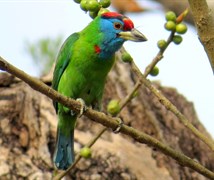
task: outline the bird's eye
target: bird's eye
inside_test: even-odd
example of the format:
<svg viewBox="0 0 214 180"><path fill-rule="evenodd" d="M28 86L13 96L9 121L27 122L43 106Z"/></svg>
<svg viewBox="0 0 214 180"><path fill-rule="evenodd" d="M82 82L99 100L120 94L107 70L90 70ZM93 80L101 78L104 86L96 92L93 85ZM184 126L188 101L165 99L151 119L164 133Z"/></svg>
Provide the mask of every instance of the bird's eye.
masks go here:
<svg viewBox="0 0 214 180"><path fill-rule="evenodd" d="M122 24L117 22L114 23L114 28L118 30L122 29Z"/></svg>

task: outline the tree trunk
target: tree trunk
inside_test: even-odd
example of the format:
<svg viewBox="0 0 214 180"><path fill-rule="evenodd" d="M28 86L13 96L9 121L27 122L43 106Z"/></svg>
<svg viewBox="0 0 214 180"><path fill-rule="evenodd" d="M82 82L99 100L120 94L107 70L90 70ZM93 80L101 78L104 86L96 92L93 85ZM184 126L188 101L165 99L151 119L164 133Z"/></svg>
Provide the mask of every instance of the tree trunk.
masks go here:
<svg viewBox="0 0 214 180"><path fill-rule="evenodd" d="M0 75L0 179L51 179L54 173L54 169L52 159L55 143L57 119L51 100L45 96L33 90L26 84L10 75L2 72ZM161 179L165 180L169 179L206 179L201 175L188 168L182 167L173 160L152 148L144 144L137 143L128 137L120 134L115 134L110 131L104 134L92 148L92 158L86 160L82 159L79 163L70 173L68 179ZM125 123L133 127L149 134L157 138L177 150L198 161L210 170L214 170L214 156L207 146L193 135L173 114L163 107L149 90L144 87L139 89L136 97L121 111L121 116ZM131 73L129 65L123 63L118 61L108 77L103 102L103 108L105 112L107 103L112 99L123 99L131 90L136 80L135 76ZM159 83L154 82L155 86L176 105L179 110L202 132L209 137L210 136L198 119L192 103L188 101L173 88L162 87ZM78 152L88 141L94 137L101 127L101 125L95 123L84 117L78 120L77 127L75 131L75 151Z"/></svg>

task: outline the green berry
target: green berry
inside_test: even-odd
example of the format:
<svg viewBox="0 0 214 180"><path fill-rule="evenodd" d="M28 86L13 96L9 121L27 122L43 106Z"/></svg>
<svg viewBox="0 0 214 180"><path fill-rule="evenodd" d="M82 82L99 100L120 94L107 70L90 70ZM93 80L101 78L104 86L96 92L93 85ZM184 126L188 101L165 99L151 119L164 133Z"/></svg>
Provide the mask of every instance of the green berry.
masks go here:
<svg viewBox="0 0 214 180"><path fill-rule="evenodd" d="M96 1L98 0L91 0L87 1L87 2L86 6L87 10L91 11L98 12L98 11L100 7L98 2Z"/></svg>
<svg viewBox="0 0 214 180"><path fill-rule="evenodd" d="M74 0L74 2L78 3L79 5L81 1L82 0Z"/></svg>
<svg viewBox="0 0 214 180"><path fill-rule="evenodd" d="M173 21L167 21L164 26L166 30L171 31L175 30L176 26L175 22Z"/></svg>
<svg viewBox="0 0 214 180"><path fill-rule="evenodd" d="M99 13L98 11L98 16L102 15L104 13L109 12L109 10L104 8L100 8Z"/></svg>
<svg viewBox="0 0 214 180"><path fill-rule="evenodd" d="M91 157L92 153L90 148L88 147L83 147L80 151L80 155L85 158L86 158L86 159Z"/></svg>
<svg viewBox="0 0 214 180"><path fill-rule="evenodd" d="M89 14L89 16L93 19L97 16L98 12L90 11Z"/></svg>
<svg viewBox="0 0 214 180"><path fill-rule="evenodd" d="M107 108L108 113L110 113L112 115L117 115L115 114L119 113L120 109L119 101L114 99L115 100L111 100L108 105Z"/></svg>
<svg viewBox="0 0 214 180"><path fill-rule="evenodd" d="M159 40L157 43L158 48L161 49L165 49L167 46L167 42L164 40Z"/></svg>
<svg viewBox="0 0 214 180"><path fill-rule="evenodd" d="M178 45L179 44L182 42L183 38L179 35L175 35L173 38L173 42Z"/></svg>
<svg viewBox="0 0 214 180"><path fill-rule="evenodd" d="M180 34L185 34L187 32L187 28L186 24L182 23L180 23L176 25L176 32Z"/></svg>
<svg viewBox="0 0 214 180"><path fill-rule="evenodd" d="M166 11L165 17L167 21L174 21L175 23L177 16L176 18L176 14L172 11L168 11L167 13Z"/></svg>
<svg viewBox="0 0 214 180"><path fill-rule="evenodd" d="M121 57L124 62L128 62L126 63L132 62L133 59L132 58L130 54L126 52L125 51L122 55L122 57Z"/></svg>
<svg viewBox="0 0 214 180"><path fill-rule="evenodd" d="M153 67L153 68L150 72L149 74L153 76L157 76L159 73L159 68L157 66Z"/></svg>
<svg viewBox="0 0 214 180"><path fill-rule="evenodd" d="M111 1L109 0L100 0L100 2L99 2L102 7L105 8L109 7L111 3Z"/></svg>
<svg viewBox="0 0 214 180"><path fill-rule="evenodd" d="M87 0L81 0L80 4L80 8L84 11L87 11Z"/></svg>

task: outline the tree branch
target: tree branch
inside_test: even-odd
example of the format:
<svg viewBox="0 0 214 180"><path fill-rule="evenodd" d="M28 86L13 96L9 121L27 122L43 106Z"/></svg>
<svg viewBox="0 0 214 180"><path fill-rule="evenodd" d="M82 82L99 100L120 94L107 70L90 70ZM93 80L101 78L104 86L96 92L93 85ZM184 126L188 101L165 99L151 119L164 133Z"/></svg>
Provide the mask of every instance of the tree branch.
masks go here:
<svg viewBox="0 0 214 180"><path fill-rule="evenodd" d="M199 38L202 44L203 45L209 59L213 72L214 74L214 16L213 11L210 10L207 4L206 0L188 0L193 16L194 21L198 32Z"/></svg>
<svg viewBox="0 0 214 180"><path fill-rule="evenodd" d="M162 143L156 139L150 136L131 127L125 126L127 125L123 125L120 132L129 136L141 143L144 143L157 149L166 155L169 156L174 159L180 164L183 166L189 167L203 175L209 178L214 179L214 173L203 166L197 162L193 160L187 156L179 152L174 150L168 146ZM80 112L80 103L74 100L67 97L63 96L56 91L51 88L43 83L39 80L30 76L29 75L10 64L1 57L0 58L0 69L6 71L15 76L21 79L34 89L44 94L53 100L57 101L62 104L70 108L76 112ZM117 128L119 123L118 124L117 118L113 118L102 113L91 109L89 109L83 114L92 120L112 129L116 129Z"/></svg>
<svg viewBox="0 0 214 180"><path fill-rule="evenodd" d="M200 139L214 152L214 143L212 139L210 139L203 134L191 124L191 123L167 98L153 86L151 82L147 79L145 77L138 68L135 64L136 63L132 62L132 70L136 73L138 77L145 86L157 97L161 104L165 106L166 108L167 109L177 116L177 117L188 129L192 131L192 133Z"/></svg>

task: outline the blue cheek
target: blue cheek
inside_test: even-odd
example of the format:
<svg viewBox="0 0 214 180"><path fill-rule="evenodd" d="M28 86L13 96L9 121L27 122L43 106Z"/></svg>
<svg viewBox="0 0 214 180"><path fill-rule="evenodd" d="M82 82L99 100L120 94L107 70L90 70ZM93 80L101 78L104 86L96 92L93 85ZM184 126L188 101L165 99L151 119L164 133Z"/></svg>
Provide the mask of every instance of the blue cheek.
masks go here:
<svg viewBox="0 0 214 180"><path fill-rule="evenodd" d="M103 39L100 45L100 46L102 50L100 54L100 57L103 59L107 59L113 56L116 51L119 50L125 41L124 39L120 38L117 37L117 35L120 31L114 29L113 24L113 22L108 20L103 20L101 23L101 31L103 34Z"/></svg>

